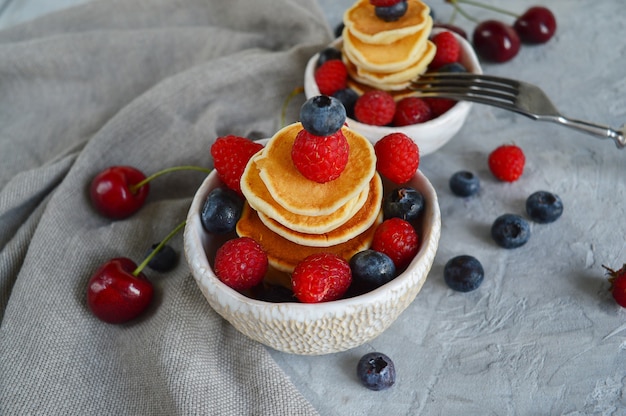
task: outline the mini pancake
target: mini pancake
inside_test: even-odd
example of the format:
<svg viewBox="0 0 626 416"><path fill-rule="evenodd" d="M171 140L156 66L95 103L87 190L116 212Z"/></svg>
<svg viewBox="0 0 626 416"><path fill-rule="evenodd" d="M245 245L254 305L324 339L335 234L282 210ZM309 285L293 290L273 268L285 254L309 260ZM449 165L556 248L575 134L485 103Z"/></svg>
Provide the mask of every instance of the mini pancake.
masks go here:
<svg viewBox="0 0 626 416"><path fill-rule="evenodd" d="M376 88L396 90L406 89L410 84L410 82L425 73L436 52L436 46L431 42L427 40L427 47L420 59L412 66L404 70L393 73L377 73L365 70L354 65L346 65L350 77L362 83Z"/></svg>
<svg viewBox="0 0 626 416"><path fill-rule="evenodd" d="M276 202L290 212L301 215L308 215L315 216L331 214L359 195L361 191L367 187L376 170L376 158L373 146L365 137L343 126L342 131L349 145L349 157L345 169L337 179L324 183L318 183L305 178L295 167L291 159L291 150L297 134L302 128L301 123L294 123L278 131L254 159L259 172L260 177ZM248 195L250 189L246 189L242 181L242 191L247 199L255 195Z"/></svg>
<svg viewBox="0 0 626 416"><path fill-rule="evenodd" d="M349 77L347 81L347 86L352 89L360 95L362 95L367 92L378 88L361 83ZM406 97L413 96L417 96L416 92L412 90L407 88L395 90L388 90L387 92L391 94L396 102Z"/></svg>
<svg viewBox="0 0 626 416"><path fill-rule="evenodd" d="M356 3L344 13L343 20L345 26L352 34L363 42L374 44L389 44L396 41L401 38L415 33L421 29L429 16L430 8L424 3L418 0L408 0L407 10L404 16L397 20L392 22L387 22L377 17L375 13L375 7L369 3L369 0L361 0Z"/></svg>
<svg viewBox="0 0 626 416"><path fill-rule="evenodd" d="M346 28L344 28L343 35L343 51L347 59L352 62L358 67L370 71L380 73L392 73L404 70L415 65L419 61L423 61L423 56L427 48L429 48L428 41L433 24L432 19L428 16L423 28L413 34L408 35L388 44L378 44L366 43L357 38ZM427 63L430 63L431 57Z"/></svg>
<svg viewBox="0 0 626 416"><path fill-rule="evenodd" d="M332 252L348 261L355 254L370 247L377 226L382 220L382 210L379 211L377 219L369 228L359 235L343 243L327 247L313 247L301 245L288 240L267 228L259 218L256 212L246 203L241 217L236 228L237 234L242 237L249 237L255 239L262 247L267 254L270 266L279 271L291 273L299 262L311 254Z"/></svg>
<svg viewBox="0 0 626 416"><path fill-rule="evenodd" d="M279 223L295 232L319 234L331 231L339 227L349 220L356 212L360 210L367 200L370 187L365 187L358 195L332 213L326 215L310 216L295 214L287 210L276 202L260 177L255 158L258 154L251 159L244 171L241 182L242 192L247 195L247 199L252 208L259 212L262 219L267 218Z"/></svg>
<svg viewBox="0 0 626 416"><path fill-rule="evenodd" d="M367 200L360 210L353 215L345 224L329 232L318 234L308 234L295 231L272 219L267 217L260 212L256 212L264 225L274 232L288 240L301 245L316 247L326 247L343 243L351 239L365 231L376 221L381 208L381 203L383 195L383 186L380 176L376 174L369 183Z"/></svg>

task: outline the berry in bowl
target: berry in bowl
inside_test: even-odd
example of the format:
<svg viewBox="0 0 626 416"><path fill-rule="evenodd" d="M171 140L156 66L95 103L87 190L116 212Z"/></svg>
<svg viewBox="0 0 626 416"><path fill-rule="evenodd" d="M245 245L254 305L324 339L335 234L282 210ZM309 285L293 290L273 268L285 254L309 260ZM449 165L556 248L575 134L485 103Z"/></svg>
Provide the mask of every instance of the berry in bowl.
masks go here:
<svg viewBox="0 0 626 416"><path fill-rule="evenodd" d="M417 296L431 268L438 246L441 224L437 195L429 181L419 170L419 149L411 139L401 133L393 134L374 145L363 136L344 125L345 117L336 117L335 109L344 107L328 95L308 99L301 109L301 121L284 127L268 140L253 142L243 138L218 139L212 147L215 169L206 179L195 194L188 215L184 239L186 257L198 286L213 309L245 335L272 348L289 353L315 355L344 351L368 342L386 330ZM228 227L219 227L221 212L227 212ZM230 189L223 178L238 177L234 187L240 189ZM243 156L243 163L233 162L232 154ZM232 213L239 218L232 226ZM240 203L232 202L233 195L240 199ZM252 155L239 150L247 147ZM257 152L253 146L263 146Z"/></svg>
<svg viewBox="0 0 626 416"><path fill-rule="evenodd" d="M374 142L392 132L401 131L418 143L422 156L436 151L458 133L465 121L471 108L471 103L464 101L458 102L440 98L420 98L411 88L411 82L427 72L446 71L465 71L475 73L482 73L478 58L470 43L458 34L442 28L434 28L429 7L419 0L406 0L406 8L401 8L390 15L391 11L379 12L383 7L374 6L369 0L358 0L344 15L344 27L342 36L310 59L305 69L304 86L306 98L324 94L338 98L346 108L349 127Z"/></svg>

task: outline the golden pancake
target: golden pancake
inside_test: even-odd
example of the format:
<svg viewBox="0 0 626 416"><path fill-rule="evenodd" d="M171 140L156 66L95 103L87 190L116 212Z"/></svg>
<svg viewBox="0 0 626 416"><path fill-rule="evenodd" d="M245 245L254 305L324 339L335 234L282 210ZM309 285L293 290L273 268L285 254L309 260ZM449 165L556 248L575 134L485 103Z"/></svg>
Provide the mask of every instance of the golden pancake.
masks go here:
<svg viewBox="0 0 626 416"><path fill-rule="evenodd" d="M415 33L420 30L429 16L430 8L425 4L418 0L408 0L408 7L404 16L397 20L392 22L387 22L379 18L375 14L375 7L369 3L369 0L359 0L344 13L343 20L345 26L352 34L363 42L374 44L388 44L396 41L401 38Z"/></svg>
<svg viewBox="0 0 626 416"><path fill-rule="evenodd" d="M372 90L379 89L374 87L361 83L349 77L347 81L348 87L354 90L358 95L362 95L367 92ZM407 88L403 88L405 89L391 90L386 91L391 94L396 102L406 97L413 96L417 95L415 91Z"/></svg>
<svg viewBox="0 0 626 416"><path fill-rule="evenodd" d="M350 77L359 82L381 89L398 90L405 89L409 86L411 81L417 78L424 73L425 73L436 52L436 46L431 42L427 40L427 47L420 59L412 66L404 70L392 73L379 73L368 71L351 64L346 65Z"/></svg>
<svg viewBox="0 0 626 416"><path fill-rule="evenodd" d="M367 187L376 170L376 158L373 146L367 139L360 134L343 127L342 131L349 145L349 157L345 169L337 179L324 183L318 183L307 179L296 169L291 159L291 150L297 134L302 128L301 123L294 123L279 130L255 158L256 165L259 170L259 175L276 202L288 211L296 214L316 216L331 214L359 195L361 191ZM242 185L242 191L248 200L255 197L248 194L250 190Z"/></svg>
<svg viewBox="0 0 626 416"><path fill-rule="evenodd" d="M262 219L269 218L297 232L319 234L331 231L342 225L352 217L365 203L368 197L369 187L365 187L358 195L332 213L326 215L310 216L295 214L287 210L276 202L260 177L256 162L257 153L247 165L241 180L242 191L247 195L247 199L252 208L259 212Z"/></svg>
<svg viewBox="0 0 626 416"><path fill-rule="evenodd" d="M432 27L432 20L428 15L426 23L421 30L413 34L403 37L389 44L377 44L365 43L356 37L346 28L343 32L343 51L347 59L353 63L359 68L378 73L391 73L401 71L413 66L422 59L426 49L429 47L428 40Z"/></svg>
<svg viewBox="0 0 626 416"><path fill-rule="evenodd" d="M310 234L297 232L272 219L267 217L260 212L257 213L261 221L271 230L288 240L301 245L317 247L326 247L343 243L360 234L371 226L376 221L381 208L381 203L383 195L383 187L380 177L377 173L372 179L368 187L368 193L367 200L360 210L353 215L345 224L329 232L317 234Z"/></svg>
<svg viewBox="0 0 626 416"><path fill-rule="evenodd" d="M236 230L238 235L242 237L246 236L254 239L260 244L267 254L269 263L272 267L280 271L291 273L298 263L311 254L329 252L333 253L343 258L347 261L355 254L370 247L376 227L382 220L382 210L380 211L376 221L363 233L343 243L327 247L313 247L301 245L288 240L275 233L265 226L256 213L249 205L245 204L241 218L237 224Z"/></svg>

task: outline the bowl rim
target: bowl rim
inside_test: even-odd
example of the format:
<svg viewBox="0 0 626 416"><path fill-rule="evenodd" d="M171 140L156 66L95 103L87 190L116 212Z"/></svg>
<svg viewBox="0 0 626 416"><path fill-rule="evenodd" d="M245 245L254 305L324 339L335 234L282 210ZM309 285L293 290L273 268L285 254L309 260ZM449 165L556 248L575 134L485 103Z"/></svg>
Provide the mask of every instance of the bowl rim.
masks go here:
<svg viewBox="0 0 626 416"><path fill-rule="evenodd" d="M400 127L380 126L366 124L349 117L347 119L348 126L355 128L357 130L367 129L381 136L381 137L393 130L404 129L418 129L437 128L445 124L449 123L451 119L462 116L463 112L467 113L473 104L468 101L459 101L455 106L443 114L425 122ZM431 36L443 32L450 32L455 36L461 45L462 59L468 61L471 65L469 71L476 74L482 74L483 71L476 53L470 43L464 38L455 32L448 29L434 27L431 31ZM321 94L315 82L313 77L314 71L320 52L318 52L309 59L305 68L305 92L306 98L310 98ZM338 37L327 46L332 47L339 47L343 42L342 37Z"/></svg>
<svg viewBox="0 0 626 416"><path fill-rule="evenodd" d="M290 302L274 303L251 298L231 288L220 281L214 273L209 261L201 236L204 231L200 221L201 208L210 190L222 184L218 177L217 173L214 169L205 179L194 196L187 217L187 221L184 232L184 247L188 262L195 280L200 285L202 279L195 274L202 272L202 278L207 278L212 285L221 293L236 302L258 310L291 309L298 311L306 311L307 320L316 319L339 312L345 313L348 308L384 300L385 293L403 290L409 280L416 277L410 272L429 256L434 247L435 253L439 241L441 226L441 216L436 191L425 175L419 169L415 175L408 183L418 182L420 190L424 195L427 203L423 221L432 225L425 228L420 237L420 249L407 268L394 279L380 287L364 294L332 301L317 303L308 303ZM417 283L421 280L425 280L432 265L429 265L425 273L417 278ZM198 259L201 263L199 271L194 259ZM222 304L226 302L219 300Z"/></svg>

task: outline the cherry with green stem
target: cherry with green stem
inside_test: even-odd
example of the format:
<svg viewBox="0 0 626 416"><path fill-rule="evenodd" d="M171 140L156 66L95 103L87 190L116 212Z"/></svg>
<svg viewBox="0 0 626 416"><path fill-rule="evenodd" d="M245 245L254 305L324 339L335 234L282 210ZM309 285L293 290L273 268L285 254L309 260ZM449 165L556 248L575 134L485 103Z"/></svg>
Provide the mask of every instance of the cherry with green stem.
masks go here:
<svg viewBox="0 0 626 416"><path fill-rule="evenodd" d="M147 177L139 170L130 166L112 166L97 174L90 183L90 197L93 205L98 212L105 217L117 220L127 218L139 210L143 205L149 193L149 183L156 178L165 174L172 172L186 170L195 170L209 174L212 169L196 166L176 166L159 171Z"/></svg>
<svg viewBox="0 0 626 416"><path fill-rule="evenodd" d="M119 324L127 322L136 318L144 312L150 304L153 297L154 287L143 272L144 269L163 247L187 224L185 220L172 230L152 251L138 266L133 260L125 257L120 257L109 260L94 273L89 280L87 287L87 303L90 310L98 319L111 324Z"/></svg>

